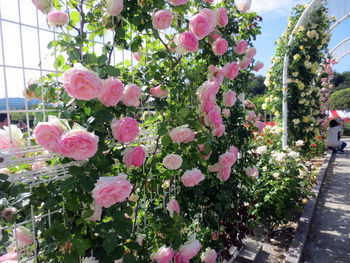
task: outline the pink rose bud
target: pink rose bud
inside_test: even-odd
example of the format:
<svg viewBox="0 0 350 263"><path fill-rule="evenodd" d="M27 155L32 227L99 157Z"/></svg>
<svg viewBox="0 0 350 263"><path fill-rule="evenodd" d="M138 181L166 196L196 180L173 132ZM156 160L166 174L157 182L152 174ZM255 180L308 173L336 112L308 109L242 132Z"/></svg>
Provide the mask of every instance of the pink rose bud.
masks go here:
<svg viewBox="0 0 350 263"><path fill-rule="evenodd" d="M238 76L239 70L239 66L237 62L232 62L234 63L228 63L224 66L225 74L226 72L225 76L229 79L233 80L234 79Z"/></svg>
<svg viewBox="0 0 350 263"><path fill-rule="evenodd" d="M232 107L236 102L237 101L236 94L234 91L230 90L228 92L224 92L223 95L223 105L227 107Z"/></svg>
<svg viewBox="0 0 350 263"><path fill-rule="evenodd" d="M74 129L65 132L62 136L58 146L59 153L66 157L71 158L75 160L85 160L94 156L98 149L98 143L99 139L98 136L83 130Z"/></svg>
<svg viewBox="0 0 350 263"><path fill-rule="evenodd" d="M243 40L239 40L234 48L234 52L240 55L245 53L247 49L248 45L247 41L242 39Z"/></svg>
<svg viewBox="0 0 350 263"><path fill-rule="evenodd" d="M189 23L189 28L190 30L199 40L202 39L207 36L210 32L210 25L206 17L201 14L196 14L198 15L193 16Z"/></svg>
<svg viewBox="0 0 350 263"><path fill-rule="evenodd" d="M183 5L187 3L189 0L167 0L168 2L175 6Z"/></svg>
<svg viewBox="0 0 350 263"><path fill-rule="evenodd" d="M123 161L126 165L128 169L129 168L133 165L134 167L138 167L142 165L145 159L145 152L142 146L137 146L133 148L128 148L122 153L123 157Z"/></svg>
<svg viewBox="0 0 350 263"><path fill-rule="evenodd" d="M217 20L215 11L212 11L214 10L207 8L205 8L201 10L200 13L201 14L206 18L209 24L210 32L211 32L216 29Z"/></svg>
<svg viewBox="0 0 350 263"><path fill-rule="evenodd" d="M217 258L217 254L215 250L208 248L201 254L201 261L205 263L215 263Z"/></svg>
<svg viewBox="0 0 350 263"><path fill-rule="evenodd" d="M262 62L258 61L257 62L253 68L253 70L255 70L257 72L264 67L264 64Z"/></svg>
<svg viewBox="0 0 350 263"><path fill-rule="evenodd" d="M180 213L180 208L178 202L174 199L172 199L167 205L166 207L169 212L171 218L173 218L174 211L177 212L178 216Z"/></svg>
<svg viewBox="0 0 350 263"><path fill-rule="evenodd" d="M222 124L219 128L215 128L212 133L213 135L219 138L220 137L224 134L225 130L225 126L223 125Z"/></svg>
<svg viewBox="0 0 350 263"><path fill-rule="evenodd" d="M33 236L30 230L22 226L18 226L15 231L15 237L17 237L17 241L18 241L20 247L24 247L33 243Z"/></svg>
<svg viewBox="0 0 350 263"><path fill-rule="evenodd" d="M132 186L126 178L128 177L124 174L119 174L121 175L110 177L100 177L98 181L96 182L95 187L92 192L92 195L96 204L106 208L108 208L114 204L119 203L125 201L131 192Z"/></svg>
<svg viewBox="0 0 350 263"><path fill-rule="evenodd" d="M220 56L221 56L226 53L226 52L228 48L228 44L227 40L223 38L218 38L212 45L212 50L215 55Z"/></svg>
<svg viewBox="0 0 350 263"><path fill-rule="evenodd" d="M180 168L182 164L183 161L180 155L174 154L168 154L163 160L163 165L168 169L172 170L176 170Z"/></svg>
<svg viewBox="0 0 350 263"><path fill-rule="evenodd" d="M259 172L257 168L255 167L257 166L252 166L254 167L249 167L245 169L245 171L246 175L251 177L255 177L255 178L259 176Z"/></svg>
<svg viewBox="0 0 350 263"><path fill-rule="evenodd" d="M237 5L237 9L242 13L243 13L249 10L251 5L252 0L238 0Z"/></svg>
<svg viewBox="0 0 350 263"><path fill-rule="evenodd" d="M141 91L139 87L137 85L133 84L130 84L125 87L124 92L122 99L122 102L127 106L133 106L138 102L141 97Z"/></svg>
<svg viewBox="0 0 350 263"><path fill-rule="evenodd" d="M163 30L168 28L171 26L173 18L171 11L164 9L165 10L160 10L155 13L152 18L152 24L154 29Z"/></svg>
<svg viewBox="0 0 350 263"><path fill-rule="evenodd" d="M210 36L209 41L209 43L212 43L216 41L217 39L222 38L222 34L217 30L216 30L212 32L211 32L209 36Z"/></svg>
<svg viewBox="0 0 350 263"><path fill-rule="evenodd" d="M196 239L195 235L192 235L188 241L184 244L180 246L179 251L181 254L182 258L189 260L196 256L201 248L202 246L198 240Z"/></svg>
<svg viewBox="0 0 350 263"><path fill-rule="evenodd" d="M173 129L169 134L173 142L177 143L181 143L182 142L187 143L193 141L195 137L195 133L185 125L181 125L183 126L179 126Z"/></svg>
<svg viewBox="0 0 350 263"><path fill-rule="evenodd" d="M47 15L47 19L49 27L50 26L61 26L67 23L68 23L68 14L67 14L63 12L58 10L52 9L52 11L51 9Z"/></svg>
<svg viewBox="0 0 350 263"><path fill-rule="evenodd" d="M134 119L130 117L126 117L119 120L115 119L114 118L111 124L112 133L115 139L120 141L122 143L127 143L133 141L137 136L139 132L139 126L138 122Z"/></svg>
<svg viewBox="0 0 350 263"><path fill-rule="evenodd" d="M227 108L223 110L223 115L226 117L230 117L231 113L229 109L228 110Z"/></svg>
<svg viewBox="0 0 350 263"><path fill-rule="evenodd" d="M263 130L265 126L264 122L258 121L255 122L255 127L259 128L258 129L258 133L262 133Z"/></svg>
<svg viewBox="0 0 350 263"><path fill-rule="evenodd" d="M108 14L112 16L116 16L120 14L123 8L123 0L107 0L106 6Z"/></svg>
<svg viewBox="0 0 350 263"><path fill-rule="evenodd" d="M182 183L186 186L188 187L192 187L198 184L206 178L204 176L199 169L195 168L194 169L186 171L181 178Z"/></svg>
<svg viewBox="0 0 350 263"><path fill-rule="evenodd" d="M257 51L256 50L254 47L249 47L251 48L248 48L246 52L246 56L249 58L253 58L256 54Z"/></svg>
<svg viewBox="0 0 350 263"><path fill-rule="evenodd" d="M150 257L151 259L152 260L157 262L158 263L167 263L171 261L174 255L174 253L172 249L170 247L162 246L161 249L160 247L156 253L152 253Z"/></svg>
<svg viewBox="0 0 350 263"><path fill-rule="evenodd" d="M241 69L247 69L251 62L251 59L246 57L244 57L240 62L239 64Z"/></svg>
<svg viewBox="0 0 350 263"><path fill-rule="evenodd" d="M227 15L227 11L226 8L222 7L220 7L217 11L216 15L217 17L217 22L220 28L223 28L228 24L229 20Z"/></svg>
<svg viewBox="0 0 350 263"><path fill-rule="evenodd" d="M156 87L150 89L150 93L151 93L153 97L157 98L162 99L167 97L169 93L169 90L165 88L161 85L157 85Z"/></svg>
<svg viewBox="0 0 350 263"><path fill-rule="evenodd" d="M85 100L87 101L98 97L102 90L102 82L96 73L89 70L83 67L74 67L64 72L64 87L70 96L77 99L81 100Z"/></svg>
<svg viewBox="0 0 350 263"><path fill-rule="evenodd" d="M204 144L200 144L202 145L199 145L199 155L205 159L206 160L211 156L212 152L211 152L206 156L203 155L205 151L205 149Z"/></svg>
<svg viewBox="0 0 350 263"><path fill-rule="evenodd" d="M103 85L101 93L98 96L99 101L104 105L108 107L112 106L116 106L121 99L123 95L124 90L124 86L122 82L119 80L113 77L109 77L103 81Z"/></svg>
<svg viewBox="0 0 350 263"><path fill-rule="evenodd" d="M51 5L51 0L32 0L32 2L36 7L36 8L42 12L44 12L44 10L49 8Z"/></svg>
<svg viewBox="0 0 350 263"><path fill-rule="evenodd" d="M33 133L35 138L36 142L46 149L55 153L59 152L58 147L59 141L60 143L62 133L60 129L56 126L47 122L39 122L39 123L35 128Z"/></svg>

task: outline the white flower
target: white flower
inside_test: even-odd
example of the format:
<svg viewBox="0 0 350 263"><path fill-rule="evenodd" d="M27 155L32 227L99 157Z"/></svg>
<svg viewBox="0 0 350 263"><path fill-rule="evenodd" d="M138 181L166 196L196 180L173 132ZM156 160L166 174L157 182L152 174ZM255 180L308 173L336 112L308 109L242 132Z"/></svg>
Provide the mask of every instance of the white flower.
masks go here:
<svg viewBox="0 0 350 263"><path fill-rule="evenodd" d="M265 145L257 147L256 152L260 155L265 154L267 151L267 147L268 146Z"/></svg>
<svg viewBox="0 0 350 263"><path fill-rule="evenodd" d="M273 177L277 179L279 178L279 173L275 172L274 174L273 172Z"/></svg>
<svg viewBox="0 0 350 263"><path fill-rule="evenodd" d="M300 123L300 120L298 119L293 119L294 126L295 125L296 125Z"/></svg>
<svg viewBox="0 0 350 263"><path fill-rule="evenodd" d="M299 153L295 152L296 151L292 151L288 153L288 156L294 159L298 158L299 157Z"/></svg>
<svg viewBox="0 0 350 263"><path fill-rule="evenodd" d="M304 141L300 140L299 140L295 142L296 146L303 146L304 145Z"/></svg>

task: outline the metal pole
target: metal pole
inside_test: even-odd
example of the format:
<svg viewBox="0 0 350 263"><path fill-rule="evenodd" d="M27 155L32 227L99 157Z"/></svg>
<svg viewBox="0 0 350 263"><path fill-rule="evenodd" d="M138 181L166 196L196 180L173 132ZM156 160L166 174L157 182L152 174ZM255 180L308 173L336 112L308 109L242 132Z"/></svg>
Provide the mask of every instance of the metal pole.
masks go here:
<svg viewBox="0 0 350 263"><path fill-rule="evenodd" d="M331 26L329 30L330 32L341 23L345 20L350 17L350 13L346 14L343 18L340 19Z"/></svg>

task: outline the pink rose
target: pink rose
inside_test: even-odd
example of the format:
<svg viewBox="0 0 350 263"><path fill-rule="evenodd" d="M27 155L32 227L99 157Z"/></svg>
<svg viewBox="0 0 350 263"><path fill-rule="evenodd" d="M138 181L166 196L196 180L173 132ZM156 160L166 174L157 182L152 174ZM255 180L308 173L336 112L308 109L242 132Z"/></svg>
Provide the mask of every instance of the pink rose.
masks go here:
<svg viewBox="0 0 350 263"><path fill-rule="evenodd" d="M173 18L171 11L164 9L165 10L160 10L155 13L152 18L152 24L154 29L163 30L168 28L171 26Z"/></svg>
<svg viewBox="0 0 350 263"><path fill-rule="evenodd" d="M47 15L47 21L49 26L61 26L67 23L68 23L68 14L65 13L61 11L53 9L51 9Z"/></svg>
<svg viewBox="0 0 350 263"><path fill-rule="evenodd" d="M224 92L223 95L223 105L227 107L232 107L236 102L237 101L236 94L234 91L230 90L228 92Z"/></svg>
<svg viewBox="0 0 350 263"><path fill-rule="evenodd" d="M250 111L246 117L247 122L248 121L252 121L255 117L256 119L256 115L254 111Z"/></svg>
<svg viewBox="0 0 350 263"><path fill-rule="evenodd" d="M170 200L166 207L169 212L171 218L173 218L174 211L177 212L178 216L180 213L180 208L178 203L175 199L171 199L173 200Z"/></svg>
<svg viewBox="0 0 350 263"><path fill-rule="evenodd" d="M236 157L238 156L238 152L239 152L237 147L233 146L231 146L229 150L229 152L233 153Z"/></svg>
<svg viewBox="0 0 350 263"><path fill-rule="evenodd" d="M137 146L133 148L128 148L122 153L123 157L123 161L126 165L128 169L129 168L133 165L134 167L138 167L142 165L145 159L145 152L142 146Z"/></svg>
<svg viewBox="0 0 350 263"><path fill-rule="evenodd" d="M99 220L102 214L102 206L97 204L96 203L94 200L91 206L91 210L93 211L93 215L92 216L87 219L91 221L95 221Z"/></svg>
<svg viewBox="0 0 350 263"><path fill-rule="evenodd" d="M32 170L36 171L39 170L40 170L48 165L46 163L45 161L37 161L33 163L32 166Z"/></svg>
<svg viewBox="0 0 350 263"><path fill-rule="evenodd" d="M206 114L207 114L212 111L215 110L216 106L215 102L213 101L207 100L205 101L204 101L203 105L203 109Z"/></svg>
<svg viewBox="0 0 350 263"><path fill-rule="evenodd" d="M39 144L46 149L55 153L59 152L58 147L59 141L60 143L62 133L60 129L56 126L48 122L40 122L35 128L33 133L37 143Z"/></svg>
<svg viewBox="0 0 350 263"><path fill-rule="evenodd" d="M189 28L190 30L199 40L202 39L207 36L210 32L210 25L206 17L201 14L196 14L198 15L193 16L189 23Z"/></svg>
<svg viewBox="0 0 350 263"><path fill-rule="evenodd" d="M231 113L229 109L228 110L227 108L223 110L223 115L226 117L230 117Z"/></svg>
<svg viewBox="0 0 350 263"><path fill-rule="evenodd" d="M252 0L238 0L237 5L237 9L242 13L243 13L249 10L251 5Z"/></svg>
<svg viewBox="0 0 350 263"><path fill-rule="evenodd" d="M16 262L18 261L18 257L17 252L13 251L11 252L9 252L0 257L0 262L5 262L3 263L10 262ZM36 0L32 0L34 1Z"/></svg>
<svg viewBox="0 0 350 263"><path fill-rule="evenodd" d="M227 11L226 8L222 7L220 7L217 11L216 15L217 17L217 22L220 28L223 28L228 24L229 20L227 15Z"/></svg>
<svg viewBox="0 0 350 263"><path fill-rule="evenodd" d="M10 125L10 127L7 126L3 126L3 129L0 129L0 149L4 150L13 148L17 148L24 147L25 145L25 140L24 140L22 131L15 125ZM11 127L11 138L10 135L10 129ZM19 158L22 156L18 155L17 157Z"/></svg>
<svg viewBox="0 0 350 263"><path fill-rule="evenodd" d="M182 257L189 260L196 256L199 251L201 248L202 247L200 243L196 238L195 235L192 235L188 241L184 244L180 246L179 251L180 252Z"/></svg>
<svg viewBox="0 0 350 263"><path fill-rule="evenodd" d="M133 52L133 56L135 60L140 61L141 61L142 57L142 53L139 51L137 52Z"/></svg>
<svg viewBox="0 0 350 263"><path fill-rule="evenodd" d="M219 128L215 128L212 133L213 133L214 136L219 137L220 137L224 134L225 130L225 126L223 125L222 124Z"/></svg>
<svg viewBox="0 0 350 263"><path fill-rule="evenodd" d="M17 239L18 243L19 241L19 246L24 247L33 243L33 238L32 234L30 230L22 226L17 226L16 230L14 231L16 232L15 235Z"/></svg>
<svg viewBox="0 0 350 263"><path fill-rule="evenodd" d="M224 67L225 72L226 72L225 76L229 79L233 80L234 79L238 76L239 70L239 66L237 62L232 62L234 63L227 63Z"/></svg>
<svg viewBox="0 0 350 263"><path fill-rule="evenodd" d="M155 87L150 89L150 93L151 93L153 97L157 98L162 99L167 97L169 93L169 90L163 87L160 84Z"/></svg>
<svg viewBox="0 0 350 263"><path fill-rule="evenodd" d="M92 192L92 195L96 204L101 206L107 208L116 203L125 201L131 192L132 186L126 178L128 177L124 174L121 174L115 177L100 177L98 181L96 182L95 187Z"/></svg>
<svg viewBox="0 0 350 263"><path fill-rule="evenodd" d="M258 121L255 122L255 127L259 128L258 129L258 133L262 133L263 130L265 126L264 122Z"/></svg>
<svg viewBox="0 0 350 263"><path fill-rule="evenodd" d="M205 3L213 3L215 1L213 0L204 0Z"/></svg>
<svg viewBox="0 0 350 263"><path fill-rule="evenodd" d="M119 80L113 77L109 77L103 81L103 87L101 92L98 96L99 101L104 105L108 107L112 106L116 106L121 99L123 95L124 90L124 86L123 83Z"/></svg>
<svg viewBox="0 0 350 263"><path fill-rule="evenodd" d="M126 117L119 120L115 119L114 118L111 124L112 133L115 139L120 141L122 143L127 143L132 141L138 136L139 130L139 126L138 122L134 119L130 117Z"/></svg>
<svg viewBox="0 0 350 263"><path fill-rule="evenodd" d="M254 47L249 47L251 48L248 48L246 52L246 56L249 58L253 58L256 54L257 51L256 50Z"/></svg>
<svg viewBox="0 0 350 263"><path fill-rule="evenodd" d="M219 128L222 124L222 118L220 112L217 110L213 110L209 112L207 117L208 117L209 122L214 125L215 128Z"/></svg>
<svg viewBox="0 0 350 263"><path fill-rule="evenodd" d="M141 97L141 91L139 87L135 84L130 84L125 87L124 92L122 99L122 102L127 106L133 106L138 102Z"/></svg>
<svg viewBox="0 0 350 263"><path fill-rule="evenodd" d="M182 164L183 161L180 155L174 154L168 154L163 160L163 165L168 169L172 170L176 170L180 168Z"/></svg>
<svg viewBox="0 0 350 263"><path fill-rule="evenodd" d="M211 33L214 29L215 30L217 22L216 14L213 10L208 8L205 8L201 10L200 13L201 14L206 18L209 24L210 30Z"/></svg>
<svg viewBox="0 0 350 263"><path fill-rule="evenodd" d="M245 169L245 172L247 176L255 177L255 178L259 176L259 172L257 168L255 167L257 166L252 166L254 167L249 167Z"/></svg>
<svg viewBox="0 0 350 263"><path fill-rule="evenodd" d="M202 152L204 155L205 149L204 144L200 144L202 145L199 145L199 152L200 156L204 158L206 160L211 156L212 152L211 152L206 156L202 155Z"/></svg>
<svg viewBox="0 0 350 263"><path fill-rule="evenodd" d="M257 61L253 68L253 70L255 70L257 72L264 67L264 64L262 63L263 62Z"/></svg>
<svg viewBox="0 0 350 263"><path fill-rule="evenodd" d="M234 49L234 52L240 55L245 53L247 49L248 45L247 41L242 39L243 40L239 40L236 45Z"/></svg>
<svg viewBox="0 0 350 263"><path fill-rule="evenodd" d="M205 263L215 263L217 258L217 254L215 250L208 248L201 254L201 261Z"/></svg>
<svg viewBox="0 0 350 263"><path fill-rule="evenodd" d="M214 42L218 39L222 37L221 31L220 33L218 30L214 30L216 31L212 31L209 36L210 36L209 43L213 43Z"/></svg>
<svg viewBox="0 0 350 263"><path fill-rule="evenodd" d="M174 263L190 263L189 259L187 259L183 257L182 258L181 252L177 252L175 255L174 261L176 262Z"/></svg>
<svg viewBox="0 0 350 263"><path fill-rule="evenodd" d="M189 187L190 187L194 186L198 184L206 178L204 176L199 169L195 168L194 169L186 171L181 178L182 183L186 186Z"/></svg>
<svg viewBox="0 0 350 263"><path fill-rule="evenodd" d="M251 59L247 57L244 57L240 62L239 64L241 69L247 69L251 62Z"/></svg>
<svg viewBox="0 0 350 263"><path fill-rule="evenodd" d="M99 138L95 135L86 131L77 129L73 129L65 132L61 137L61 139L58 145L58 149L59 153L66 157L71 158L75 160L85 160L94 156L98 149L98 144Z"/></svg>
<svg viewBox="0 0 350 263"><path fill-rule="evenodd" d="M219 163L220 167L229 167L231 168L236 161L237 160L237 156L234 153L230 152L225 152L224 154L220 155L219 159Z"/></svg>
<svg viewBox="0 0 350 263"><path fill-rule="evenodd" d="M182 142L187 143L193 141L195 137L195 133L185 125L181 125L183 126L179 126L173 129L169 134L173 142L177 143L181 143Z"/></svg>
<svg viewBox="0 0 350 263"><path fill-rule="evenodd" d="M174 255L174 254L173 250L169 247L162 246L161 249L160 247L156 253L152 253L150 257L152 257L150 258L158 263L167 263L171 261Z"/></svg>
<svg viewBox="0 0 350 263"><path fill-rule="evenodd" d="M212 50L215 55L221 56L226 53L226 52L228 48L228 44L227 40L223 38L218 38L212 45Z"/></svg>
<svg viewBox="0 0 350 263"><path fill-rule="evenodd" d="M223 169L222 167L218 173L218 176L217 177L222 181L226 181L230 178L231 172L231 167L223 167Z"/></svg>
<svg viewBox="0 0 350 263"><path fill-rule="evenodd" d="M50 7L51 1L49 0L32 0L32 2L36 7L36 8L42 12L46 9Z"/></svg>
<svg viewBox="0 0 350 263"><path fill-rule="evenodd" d="M189 0L166 0L169 2L173 5L176 6L182 5L186 4Z"/></svg>
<svg viewBox="0 0 350 263"><path fill-rule="evenodd" d="M190 52L194 52L198 50L198 40L194 34L188 31L186 31L179 35L178 36L178 40L175 42L180 44L177 45L179 46Z"/></svg>
<svg viewBox="0 0 350 263"><path fill-rule="evenodd" d="M106 6L108 14L112 15L110 16L115 16L119 15L123 8L123 0L107 0Z"/></svg>
<svg viewBox="0 0 350 263"><path fill-rule="evenodd" d="M85 68L74 67L64 72L64 87L70 96L77 99L84 100L90 100L95 98L101 93L102 89L102 82L96 73L89 70Z"/></svg>

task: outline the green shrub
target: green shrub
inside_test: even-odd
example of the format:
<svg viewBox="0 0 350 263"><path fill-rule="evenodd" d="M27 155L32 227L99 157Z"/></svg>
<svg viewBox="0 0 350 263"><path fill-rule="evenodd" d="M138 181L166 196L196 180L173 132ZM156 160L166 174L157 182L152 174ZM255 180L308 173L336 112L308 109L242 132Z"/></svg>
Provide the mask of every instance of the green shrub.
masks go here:
<svg viewBox="0 0 350 263"><path fill-rule="evenodd" d="M346 89L344 89L333 93L330 98L330 110L341 110L346 109L350 107L350 88Z"/></svg>
<svg viewBox="0 0 350 263"><path fill-rule="evenodd" d="M350 122L348 122L344 124L344 130L343 135L346 136L350 136Z"/></svg>

